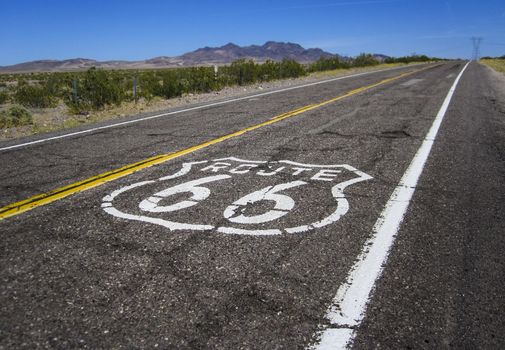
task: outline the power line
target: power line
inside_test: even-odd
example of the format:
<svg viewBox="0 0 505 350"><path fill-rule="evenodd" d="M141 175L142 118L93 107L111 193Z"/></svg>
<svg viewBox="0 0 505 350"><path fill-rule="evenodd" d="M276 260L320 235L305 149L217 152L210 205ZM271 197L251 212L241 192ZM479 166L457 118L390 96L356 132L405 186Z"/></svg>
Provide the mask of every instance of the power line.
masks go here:
<svg viewBox="0 0 505 350"><path fill-rule="evenodd" d="M478 61L480 57L480 46L483 39L482 37L473 37L471 38L473 46L472 59L476 61Z"/></svg>
<svg viewBox="0 0 505 350"><path fill-rule="evenodd" d="M486 46L505 46L505 43L501 43L493 42L486 41Z"/></svg>

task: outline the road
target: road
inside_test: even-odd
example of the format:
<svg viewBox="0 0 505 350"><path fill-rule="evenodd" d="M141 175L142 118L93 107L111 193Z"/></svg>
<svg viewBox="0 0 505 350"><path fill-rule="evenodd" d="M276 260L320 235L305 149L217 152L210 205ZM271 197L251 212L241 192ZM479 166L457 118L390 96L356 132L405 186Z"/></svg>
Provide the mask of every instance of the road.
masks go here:
<svg viewBox="0 0 505 350"><path fill-rule="evenodd" d="M478 63L457 61L414 66L366 74L191 108L148 119L128 118L124 124L103 123L93 131L68 135L61 133L0 143L0 262L0 349L31 348L290 349L353 347L357 349L394 348L505 348L503 291L505 287L505 88L504 79Z"/></svg>

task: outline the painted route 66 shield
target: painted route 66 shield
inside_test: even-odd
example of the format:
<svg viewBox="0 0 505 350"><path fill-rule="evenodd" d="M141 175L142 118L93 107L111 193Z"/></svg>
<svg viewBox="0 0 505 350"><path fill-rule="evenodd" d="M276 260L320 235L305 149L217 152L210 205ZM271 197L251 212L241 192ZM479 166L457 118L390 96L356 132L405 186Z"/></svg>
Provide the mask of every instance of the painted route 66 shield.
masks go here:
<svg viewBox="0 0 505 350"><path fill-rule="evenodd" d="M231 157L214 160L184 163L181 169L170 175L153 180L139 182L118 189L103 198L102 208L109 214L122 219L138 221L161 226L171 231L188 230L209 230L227 234L270 235L302 233L333 224L349 211L349 203L345 196L345 189L350 186L372 178L368 175L347 164L339 165L327 165L303 164L287 160L275 161L251 161Z"/></svg>

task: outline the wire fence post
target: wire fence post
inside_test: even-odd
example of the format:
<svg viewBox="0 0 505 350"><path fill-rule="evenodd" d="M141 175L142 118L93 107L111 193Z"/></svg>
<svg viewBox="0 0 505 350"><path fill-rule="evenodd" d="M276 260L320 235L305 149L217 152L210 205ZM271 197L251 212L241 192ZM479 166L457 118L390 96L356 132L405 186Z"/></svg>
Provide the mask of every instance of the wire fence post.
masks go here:
<svg viewBox="0 0 505 350"><path fill-rule="evenodd" d="M137 77L135 76L133 80L133 90L135 105L137 102Z"/></svg>
<svg viewBox="0 0 505 350"><path fill-rule="evenodd" d="M78 95L78 82L76 78L74 78L73 81L73 93L74 103L77 103Z"/></svg>

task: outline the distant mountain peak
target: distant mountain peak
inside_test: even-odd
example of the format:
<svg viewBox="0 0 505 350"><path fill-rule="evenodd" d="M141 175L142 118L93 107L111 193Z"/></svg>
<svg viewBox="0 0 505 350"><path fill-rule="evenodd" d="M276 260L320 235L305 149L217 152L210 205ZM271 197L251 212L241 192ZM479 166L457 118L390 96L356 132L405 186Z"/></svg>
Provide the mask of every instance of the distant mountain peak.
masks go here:
<svg viewBox="0 0 505 350"><path fill-rule="evenodd" d="M198 65L212 63L225 64L241 58L250 59L261 62L269 59L272 60L293 59L303 63L313 62L321 57L330 57L335 56L320 49L305 49L299 44L288 42L267 41L262 45L239 46L233 43L229 43L219 47L207 47L190 52L180 56L184 61L184 65Z"/></svg>
<svg viewBox="0 0 505 350"><path fill-rule="evenodd" d="M265 47L282 47L287 48L287 47L291 48L304 49L300 44L288 42L280 42L272 41L268 41L262 46Z"/></svg>
<svg viewBox="0 0 505 350"><path fill-rule="evenodd" d="M231 42L230 42L225 45L221 46L220 49L234 49L239 48L241 47Z"/></svg>

